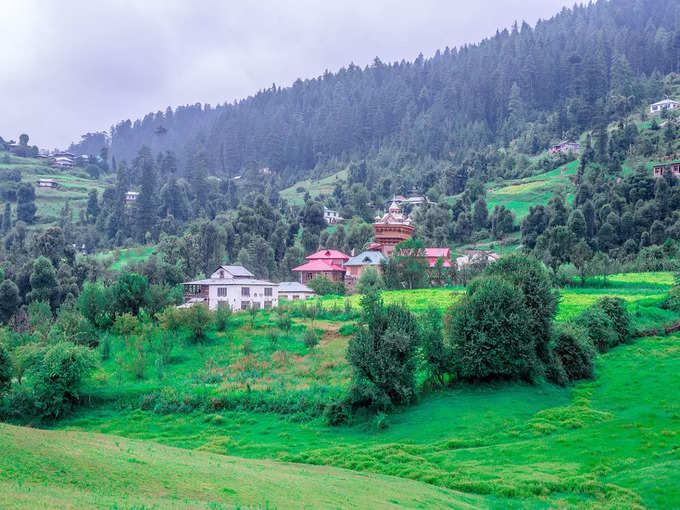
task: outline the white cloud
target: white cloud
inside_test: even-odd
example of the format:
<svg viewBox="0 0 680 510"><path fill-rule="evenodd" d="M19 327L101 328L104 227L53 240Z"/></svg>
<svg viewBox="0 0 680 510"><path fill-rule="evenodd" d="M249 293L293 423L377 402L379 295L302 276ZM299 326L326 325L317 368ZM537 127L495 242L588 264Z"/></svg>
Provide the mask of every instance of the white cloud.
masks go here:
<svg viewBox="0 0 680 510"><path fill-rule="evenodd" d="M473 42L494 34L497 28L510 26L515 19L533 23L539 18L546 18L559 11L565 0L480 0L473 2L454 0L389 1L385 0L330 2L303 0L246 2L217 0L197 2L159 0L139 2L128 1L48 0L0 1L4 20L0 36L0 136L16 139L21 132L28 132L32 142L44 147L65 146L85 132L106 129L120 120L140 117L149 112L194 102L220 103L247 96L274 83L287 86L298 77L306 78L353 63L364 66L378 56L385 62L415 58L421 51L426 57L439 48Z"/></svg>

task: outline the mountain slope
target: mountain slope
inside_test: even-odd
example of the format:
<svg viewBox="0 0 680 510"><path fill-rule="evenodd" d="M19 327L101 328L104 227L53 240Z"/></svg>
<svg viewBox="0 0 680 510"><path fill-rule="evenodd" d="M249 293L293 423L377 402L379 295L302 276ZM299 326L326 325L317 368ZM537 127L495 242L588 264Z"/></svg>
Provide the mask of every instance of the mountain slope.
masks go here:
<svg viewBox="0 0 680 510"><path fill-rule="evenodd" d="M356 159L371 157L380 149L401 154L403 171L427 157L462 164L473 152L491 145L507 145L515 138L524 151L534 153L563 136L573 136L596 123L613 119L630 108L664 93L660 75L677 71L680 34L674 21L680 13L679 0L611 0L567 9L533 28L525 23L500 32L478 44L437 52L432 58L387 64L377 60L365 70L353 65L316 78L296 81L290 88L271 87L237 103L211 108L194 107L151 114L133 123L124 121L113 128L111 153L118 159L132 159L141 145L151 146L153 151L175 149L185 172L205 168L215 173L241 173L268 166L290 182L315 167L327 165L333 158Z"/></svg>
<svg viewBox="0 0 680 510"><path fill-rule="evenodd" d="M393 477L359 473L333 468L250 460L172 448L150 443L97 434L47 431L0 424L0 507L44 508L100 508L104 507L219 508L237 505L283 508L395 508L403 507L476 508L489 506L481 498Z"/></svg>

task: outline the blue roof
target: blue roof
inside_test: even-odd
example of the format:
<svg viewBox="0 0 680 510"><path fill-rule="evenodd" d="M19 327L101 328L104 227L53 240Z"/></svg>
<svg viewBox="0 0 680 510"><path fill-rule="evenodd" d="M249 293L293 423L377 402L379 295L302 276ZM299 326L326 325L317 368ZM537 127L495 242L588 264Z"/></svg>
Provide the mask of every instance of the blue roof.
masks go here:
<svg viewBox="0 0 680 510"><path fill-rule="evenodd" d="M347 266L352 266L375 265L379 265L382 260L387 259L381 252L377 251L365 251L351 258L342 265Z"/></svg>

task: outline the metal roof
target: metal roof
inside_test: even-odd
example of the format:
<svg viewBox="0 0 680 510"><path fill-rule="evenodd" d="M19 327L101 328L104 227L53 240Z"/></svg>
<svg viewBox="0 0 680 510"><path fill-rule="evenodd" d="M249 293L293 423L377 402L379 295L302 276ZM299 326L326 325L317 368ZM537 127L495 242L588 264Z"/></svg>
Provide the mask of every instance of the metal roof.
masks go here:
<svg viewBox="0 0 680 510"><path fill-rule="evenodd" d="M218 278L214 279L206 279L187 282L183 282L184 286L190 284L197 285L208 285L231 286L256 285L278 287L278 284L266 281L249 278L229 278L221 279Z"/></svg>
<svg viewBox="0 0 680 510"><path fill-rule="evenodd" d="M342 265L347 266L352 266L375 265L379 265L382 260L387 258L380 252L378 251L365 251L351 258Z"/></svg>

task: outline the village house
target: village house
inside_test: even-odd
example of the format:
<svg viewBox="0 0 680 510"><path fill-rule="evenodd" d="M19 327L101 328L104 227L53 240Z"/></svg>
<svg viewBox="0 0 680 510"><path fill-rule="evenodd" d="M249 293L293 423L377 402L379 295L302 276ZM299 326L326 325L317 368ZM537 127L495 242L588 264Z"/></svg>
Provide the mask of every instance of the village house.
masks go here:
<svg viewBox="0 0 680 510"><path fill-rule="evenodd" d="M650 114L659 114L665 110L672 110L680 107L680 102L674 100L668 99L664 99L664 100L654 103L650 105Z"/></svg>
<svg viewBox="0 0 680 510"><path fill-rule="evenodd" d="M315 295L314 291L310 288L298 282L281 282L279 285L279 299L294 300L303 300L314 297Z"/></svg>
<svg viewBox="0 0 680 510"><path fill-rule="evenodd" d="M57 168L72 168L74 165L74 160L73 156L66 153L61 153L52 156L50 166Z"/></svg>
<svg viewBox="0 0 680 510"><path fill-rule="evenodd" d="M428 263L428 267L432 268L436 265L438 260L442 259L442 267L447 268L451 268L450 253L450 248L425 248L425 257Z"/></svg>
<svg viewBox="0 0 680 510"><path fill-rule="evenodd" d="M250 308L270 308L278 306L278 284L256 279L252 273L242 266L220 266L207 279L188 282L184 282L184 307L189 307L199 303L206 303L211 311L221 306L228 306L232 310L246 310Z"/></svg>
<svg viewBox="0 0 680 510"><path fill-rule="evenodd" d="M334 225L340 223L345 220L339 215L337 211L329 209L324 206L324 219L328 225Z"/></svg>
<svg viewBox="0 0 680 510"><path fill-rule="evenodd" d="M549 154L554 155L571 151L576 152L580 151L580 146L578 143L571 141L561 141L561 142L549 148Z"/></svg>
<svg viewBox="0 0 680 510"><path fill-rule="evenodd" d="M461 250L462 256L456 258L456 264L458 269L461 269L466 266L475 264L486 265L499 259L499 255L492 251L472 250Z"/></svg>
<svg viewBox="0 0 680 510"><path fill-rule="evenodd" d="M43 188L57 188L57 183L53 179L47 178L39 178L38 181L38 187Z"/></svg>
<svg viewBox="0 0 680 510"><path fill-rule="evenodd" d="M307 263L306 263L291 270L300 273L300 283L305 284L316 277L322 277L334 282L344 281L345 271L343 267L344 262L348 261L350 257L337 250L322 250L306 257Z"/></svg>
<svg viewBox="0 0 680 510"><path fill-rule="evenodd" d="M411 224L411 220L405 217L400 211L400 207L393 201L387 213L381 217L376 217L373 227L376 241L367 247L367 251L380 251L384 256L389 257L393 253L395 245L411 238L415 229Z"/></svg>
<svg viewBox="0 0 680 510"><path fill-rule="evenodd" d="M139 195L139 192L133 191L127 191L125 195L125 202L127 203L131 203L136 201Z"/></svg>
<svg viewBox="0 0 680 510"><path fill-rule="evenodd" d="M343 267L346 269L345 280L346 287L351 291L353 291L359 278L364 270L369 267L373 267L380 275L381 271L381 262L387 258L379 251L365 251L352 257L344 263Z"/></svg>
<svg viewBox="0 0 680 510"><path fill-rule="evenodd" d="M665 163L655 164L653 167L653 177L662 177L665 172L671 172L676 178L680 178L680 161L672 161Z"/></svg>

